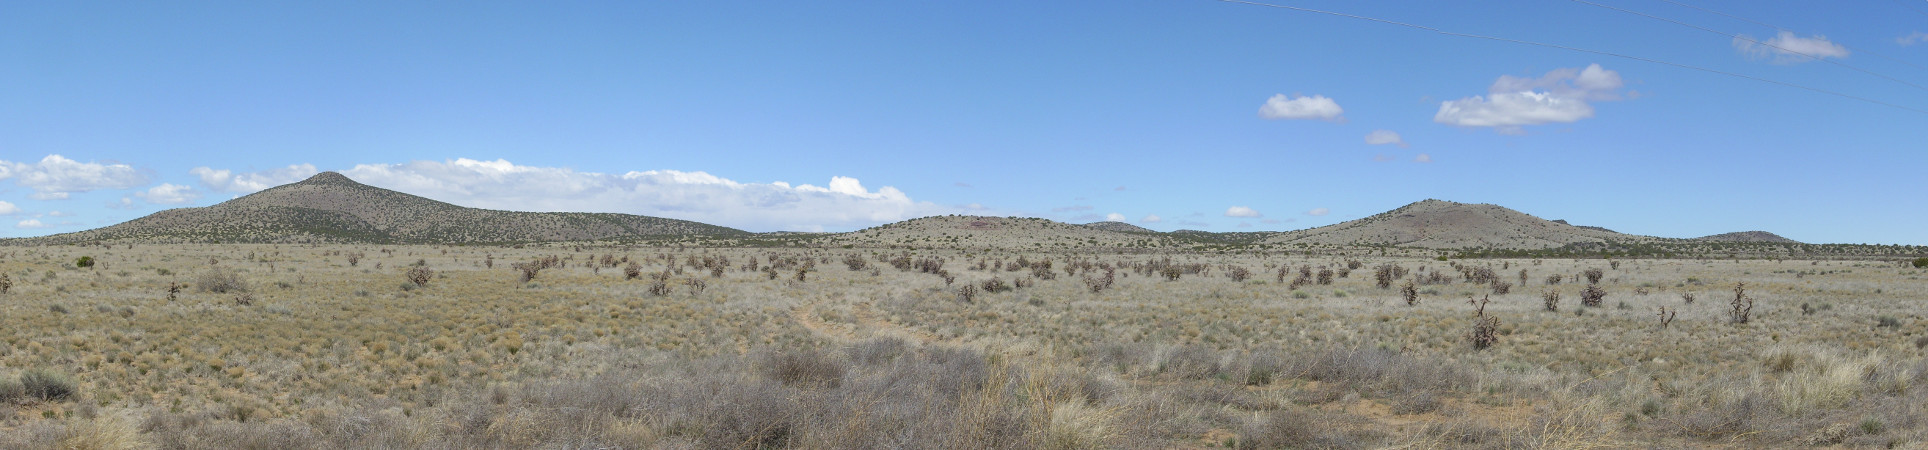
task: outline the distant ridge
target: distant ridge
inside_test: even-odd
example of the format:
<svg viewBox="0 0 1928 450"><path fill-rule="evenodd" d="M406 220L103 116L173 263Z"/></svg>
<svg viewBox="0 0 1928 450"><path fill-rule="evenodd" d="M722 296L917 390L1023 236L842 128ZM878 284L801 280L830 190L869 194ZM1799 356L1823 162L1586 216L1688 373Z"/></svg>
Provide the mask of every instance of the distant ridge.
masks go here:
<svg viewBox="0 0 1928 450"><path fill-rule="evenodd" d="M1800 244L1801 242L1790 239L1765 231L1744 231L1718 234L1696 238L1691 240L1707 242L1737 242L1760 243L1779 243Z"/></svg>
<svg viewBox="0 0 1928 450"><path fill-rule="evenodd" d="M709 235L746 235L740 230L688 221L625 214L518 212L469 208L362 184L336 172L322 172L300 182L279 186L207 207L170 209L116 225L91 230L16 240L20 243L64 243L121 240L159 242L344 243L490 243L605 240L666 236Z"/></svg>
<svg viewBox="0 0 1928 450"><path fill-rule="evenodd" d="M1118 221L1104 221L1085 224L1083 226L1090 228L1109 231L1120 232L1145 233L1156 233L1156 231Z"/></svg>
<svg viewBox="0 0 1928 450"><path fill-rule="evenodd" d="M1617 233L1616 231L1602 227L1594 226L1576 225L1572 225L1573 226L1580 228L1600 231ZM1571 224L1562 219L1559 220L1553 220L1552 222L1565 225L1570 225Z"/></svg>
<svg viewBox="0 0 1928 450"><path fill-rule="evenodd" d="M1658 238L1617 233L1603 228L1574 226L1560 221L1550 221L1500 206L1488 204L1469 204L1429 199L1365 218L1306 230L1283 233L1262 241L1268 243L1302 243L1328 245L1397 246L1446 249L1483 248L1526 250L1554 248L1576 243L1627 242L1652 241Z"/></svg>

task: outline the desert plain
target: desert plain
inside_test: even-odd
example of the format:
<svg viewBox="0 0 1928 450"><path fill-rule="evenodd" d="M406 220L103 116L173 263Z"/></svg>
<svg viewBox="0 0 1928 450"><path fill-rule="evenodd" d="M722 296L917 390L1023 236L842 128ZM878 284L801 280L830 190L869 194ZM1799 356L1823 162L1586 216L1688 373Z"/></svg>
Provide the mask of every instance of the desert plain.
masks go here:
<svg viewBox="0 0 1928 450"><path fill-rule="evenodd" d="M0 248L0 269L9 284L0 302L0 448L1734 448L1822 446L1920 448L1928 441L1927 271L1905 260L1698 258L1467 258L1375 252L952 249L849 245L744 247L655 243L518 245L178 244L45 245Z"/></svg>

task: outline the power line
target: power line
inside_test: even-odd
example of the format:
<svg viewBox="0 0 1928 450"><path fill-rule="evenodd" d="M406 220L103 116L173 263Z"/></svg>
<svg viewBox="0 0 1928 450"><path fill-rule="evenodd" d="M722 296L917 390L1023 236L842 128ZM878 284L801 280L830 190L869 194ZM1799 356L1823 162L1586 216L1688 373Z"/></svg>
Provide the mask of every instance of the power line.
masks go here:
<svg viewBox="0 0 1928 450"><path fill-rule="evenodd" d="M1612 52L1588 49L1548 43L1484 35L1453 32L1431 27L1359 15L1307 8L1258 2L1245 0L1215 0L1222 2L1291 10L1394 25L1428 31L1443 35L1480 39L1550 48L1615 57L1711 73L1799 89L1928 115L1928 110L1915 108L1829 90L1736 73L1702 67Z"/></svg>
<svg viewBox="0 0 1928 450"><path fill-rule="evenodd" d="M1773 29L1777 31L1794 32L1790 29L1735 15L1673 0L1657 0L1662 2L1693 9ZM1914 67L1918 69L1928 70L1928 68L1914 63L1859 48L1848 47L1843 44L1843 48L1849 48L1855 52L1866 53L1880 58Z"/></svg>
<svg viewBox="0 0 1928 450"><path fill-rule="evenodd" d="M1928 12L1914 6L1909 5L1901 0L1894 0L1895 3L1899 4L1904 7L1924 16L1928 16Z"/></svg>
<svg viewBox="0 0 1928 450"><path fill-rule="evenodd" d="M1671 23L1719 35L1754 43L1785 52L1799 55L1817 61L1824 62L1882 78L1922 90L1928 91L1928 87L1874 72L1811 54L1790 49L1770 43L1757 40L1743 35L1726 33L1708 28L1654 15L1584 0L1570 0L1574 2L1662 21Z"/></svg>

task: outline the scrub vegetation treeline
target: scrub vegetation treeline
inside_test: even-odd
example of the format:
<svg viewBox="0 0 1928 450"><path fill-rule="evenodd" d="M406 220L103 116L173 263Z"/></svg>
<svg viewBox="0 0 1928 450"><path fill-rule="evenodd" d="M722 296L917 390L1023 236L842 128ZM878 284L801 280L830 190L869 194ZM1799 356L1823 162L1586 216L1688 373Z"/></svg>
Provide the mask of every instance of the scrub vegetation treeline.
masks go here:
<svg viewBox="0 0 1928 450"><path fill-rule="evenodd" d="M0 447L165 448L897 447L1144 448L1227 446L1240 448L1752 446L1811 445L1902 446L1928 443L1928 321L1923 318L1925 270L1911 260L1639 259L1460 259L1351 253L1042 251L868 247L786 248L594 245L439 246L120 243L113 245L0 247L0 314L9 326L0 343Z"/></svg>

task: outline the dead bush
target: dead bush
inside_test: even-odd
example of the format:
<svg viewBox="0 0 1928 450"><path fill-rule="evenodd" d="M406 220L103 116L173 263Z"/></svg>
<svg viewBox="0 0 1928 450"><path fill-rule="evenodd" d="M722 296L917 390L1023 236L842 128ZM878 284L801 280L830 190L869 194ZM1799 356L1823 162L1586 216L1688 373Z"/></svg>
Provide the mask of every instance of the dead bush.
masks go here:
<svg viewBox="0 0 1928 450"><path fill-rule="evenodd" d="M238 273L224 268L209 268L200 275L196 281L197 289L204 292L218 293L239 292L248 290L247 285Z"/></svg>

